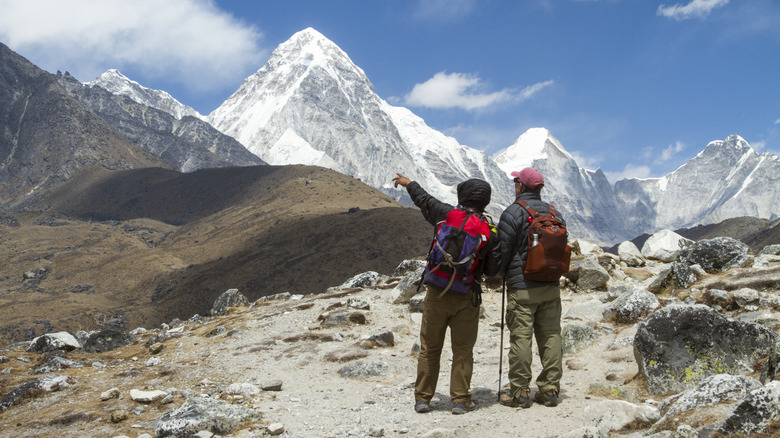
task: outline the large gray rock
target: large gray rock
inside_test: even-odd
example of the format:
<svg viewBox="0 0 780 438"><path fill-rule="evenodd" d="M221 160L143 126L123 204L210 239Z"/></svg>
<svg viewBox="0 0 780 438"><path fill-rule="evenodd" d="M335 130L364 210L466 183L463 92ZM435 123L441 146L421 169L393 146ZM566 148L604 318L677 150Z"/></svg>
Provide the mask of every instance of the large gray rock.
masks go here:
<svg viewBox="0 0 780 438"><path fill-rule="evenodd" d="M417 269L406 274L390 293L389 301L394 304L408 304L411 298L417 294L418 292L418 285L422 277L424 269ZM419 291L425 291L425 287L420 287Z"/></svg>
<svg viewBox="0 0 780 438"><path fill-rule="evenodd" d="M568 310L563 319L568 320L577 320L585 322L597 322L603 320L603 315L606 305L597 299L593 299L584 302L575 304Z"/></svg>
<svg viewBox="0 0 780 438"><path fill-rule="evenodd" d="M605 288L610 278L610 276L606 269L600 265L595 257L591 256L571 263L569 272L565 276L574 283L578 288L586 290L596 290Z"/></svg>
<svg viewBox="0 0 780 438"><path fill-rule="evenodd" d="M379 280L387 277L374 271L368 271L354 276L347 280L341 285L337 289L356 288L364 288L371 287L377 284Z"/></svg>
<svg viewBox="0 0 780 438"><path fill-rule="evenodd" d="M753 391L732 410L728 417L720 426L717 430L722 434L727 435L735 433L739 433L748 436L765 431L767 426L780 418L780 381L771 381L763 387Z"/></svg>
<svg viewBox="0 0 780 438"><path fill-rule="evenodd" d="M418 272L426 267L426 260L404 260L397 266L393 272L393 277L398 277L403 276L411 272Z"/></svg>
<svg viewBox="0 0 780 438"><path fill-rule="evenodd" d="M652 314L639 324L634 340L634 353L640 372L644 377L652 394L663 394L690 389L707 377L717 374L745 375L751 373L755 362L770 355L778 335L765 327L755 324L727 319L714 310L704 305L671 305Z"/></svg>
<svg viewBox="0 0 780 438"><path fill-rule="evenodd" d="M217 316L226 315L228 307L233 307L248 306L249 303L246 297L236 289L229 289L220 295L215 301L210 312L211 316Z"/></svg>
<svg viewBox="0 0 780 438"><path fill-rule="evenodd" d="M627 266L634 267L644 266L646 262L640 251L633 242L629 241L624 241L617 247L618 255L621 261L626 263Z"/></svg>
<svg viewBox="0 0 780 438"><path fill-rule="evenodd" d="M671 262L675 260L682 248L693 242L683 237L676 233L670 230L661 230L650 237L646 240L641 250L642 257L659 260L665 262Z"/></svg>
<svg viewBox="0 0 780 438"><path fill-rule="evenodd" d="M607 305L603 313L604 320L613 320L619 323L632 324L653 311L661 305L656 296L644 289L637 287L631 287L616 299Z"/></svg>
<svg viewBox="0 0 780 438"><path fill-rule="evenodd" d="M133 335L114 330L102 330L97 332L91 333L83 345L84 351L91 353L99 353L109 351L129 345L134 339Z"/></svg>
<svg viewBox="0 0 780 438"><path fill-rule="evenodd" d="M53 374L29 381L16 388L0 400L0 412L5 410L18 403L25 398L35 397L47 392L55 392L70 386L73 382L73 377L59 375Z"/></svg>
<svg viewBox="0 0 780 438"><path fill-rule="evenodd" d="M155 437L160 438L172 437L179 438L190 437L201 431L206 430L217 435L227 435L240 428L246 423L260 418L258 412L248 408L209 398L199 397L193 397L186 400L182 406L164 414L158 422Z"/></svg>
<svg viewBox="0 0 780 438"><path fill-rule="evenodd" d="M40 353L44 353L58 350L71 351L81 347L81 345L75 337L69 333L62 331L64 332L51 333L40 336L33 339L26 351L29 352Z"/></svg>
<svg viewBox="0 0 780 438"><path fill-rule="evenodd" d="M665 412L662 418L654 425L654 429L660 427L667 428L667 422L672 423L675 416L695 410L702 413L702 408L729 403L734 404L744 398L752 391L762 387L761 383L755 379L745 376L735 376L724 374L717 374L704 379L693 388L669 399L662 408Z"/></svg>
<svg viewBox="0 0 780 438"><path fill-rule="evenodd" d="M671 279L676 287L687 288L697 281L697 277L694 271L688 264L680 262L674 262L671 264L670 271Z"/></svg>
<svg viewBox="0 0 780 438"><path fill-rule="evenodd" d="M747 254L749 249L747 245L737 240L730 237L718 237L713 239L703 240L692 244L681 250L676 260L689 266L696 264L700 265L704 270L711 273L724 271L730 268L743 265L750 258Z"/></svg>

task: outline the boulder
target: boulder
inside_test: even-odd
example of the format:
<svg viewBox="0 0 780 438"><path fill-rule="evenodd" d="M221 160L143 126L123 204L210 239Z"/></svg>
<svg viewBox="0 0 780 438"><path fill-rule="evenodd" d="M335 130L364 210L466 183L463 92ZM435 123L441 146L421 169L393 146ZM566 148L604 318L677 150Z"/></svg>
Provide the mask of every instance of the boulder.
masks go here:
<svg viewBox="0 0 780 438"><path fill-rule="evenodd" d="M749 436L763 432L768 425L780 419L780 381L773 381L760 388L754 390L734 408L719 427L718 432L724 435L739 434Z"/></svg>
<svg viewBox="0 0 780 438"><path fill-rule="evenodd" d="M227 307L233 307L248 306L249 303L246 297L236 289L229 289L220 295L215 301L210 312L211 316L218 316L227 315Z"/></svg>
<svg viewBox="0 0 780 438"><path fill-rule="evenodd" d="M392 304L408 304L410 299L418 293L418 285L421 279L424 269L419 269L408 273L407 273L390 293L389 300ZM419 291L423 291L425 290L422 286Z"/></svg>
<svg viewBox="0 0 780 438"><path fill-rule="evenodd" d="M404 276L411 272L418 272L426 267L426 260L404 260L394 269L393 276L396 277Z"/></svg>
<svg viewBox="0 0 780 438"><path fill-rule="evenodd" d="M18 403L25 398L37 397L43 393L59 391L73 384L73 378L71 377L53 374L29 381L14 389L0 400L0 412L1 412Z"/></svg>
<svg viewBox="0 0 780 438"><path fill-rule="evenodd" d="M62 331L64 332L51 333L40 336L33 339L26 351L40 354L57 350L72 351L82 346L75 337L69 333Z"/></svg>
<svg viewBox="0 0 780 438"><path fill-rule="evenodd" d="M624 241L619 245L617 250L620 261L625 262L627 266L632 267L637 267L644 266L646 262L642 255L640 251L633 242L629 241Z"/></svg>
<svg viewBox="0 0 780 438"><path fill-rule="evenodd" d="M701 412L702 408L730 403L734 404L744 398L752 391L762 387L760 382L750 377L742 376L735 376L724 374L717 374L704 379L693 388L667 400L661 408L665 412L662 418L654 425L654 429L665 428L669 425L674 424L673 418L677 415L696 410Z"/></svg>
<svg viewBox="0 0 780 438"><path fill-rule="evenodd" d="M609 273L600 265L595 257L588 257L583 259L572 262L569 273L565 274L566 278L575 283L578 288L586 290L592 290L603 289L607 284L610 279Z"/></svg>
<svg viewBox="0 0 780 438"><path fill-rule="evenodd" d="M697 276L688 264L679 262L672 262L670 269L670 273L674 286L681 288L687 288L697 281Z"/></svg>
<svg viewBox="0 0 780 438"><path fill-rule="evenodd" d="M660 304L656 296L644 289L637 287L631 287L616 299L607 305L603 312L603 318L606 320L613 320L619 323L632 324L653 311L658 308Z"/></svg>
<svg viewBox="0 0 780 438"><path fill-rule="evenodd" d="M690 389L707 377L717 374L745 375L751 373L755 362L770 355L778 335L761 325L727 319L716 311L704 305L671 305L655 312L639 324L634 340L634 353L640 372L645 379L651 394L663 394Z"/></svg>
<svg viewBox="0 0 780 438"><path fill-rule="evenodd" d="M130 344L134 339L132 335L114 330L103 330L89 334L90 335L84 343L84 351L91 353L99 353L113 350Z"/></svg>
<svg viewBox="0 0 780 438"><path fill-rule="evenodd" d="M717 237L717 238L699 241L688 246L680 251L677 257L677 261L689 266L696 264L700 265L705 271L711 273L722 272L730 268L744 265L750 259L747 253L749 249L747 245L737 240L730 237Z"/></svg>
<svg viewBox="0 0 780 438"><path fill-rule="evenodd" d="M665 262L671 262L675 260L681 249L691 243L692 241L683 237L676 233L670 230L661 230L650 237L646 240L641 250L642 257L659 260Z"/></svg>
<svg viewBox="0 0 780 438"><path fill-rule="evenodd" d="M259 419L260 415L254 410L238 405L234 405L214 399L202 397L193 397L187 399L182 406L163 415L158 422L155 437L160 438L172 437L179 438L190 437L203 430L220 435L227 435L242 427L246 423Z"/></svg>

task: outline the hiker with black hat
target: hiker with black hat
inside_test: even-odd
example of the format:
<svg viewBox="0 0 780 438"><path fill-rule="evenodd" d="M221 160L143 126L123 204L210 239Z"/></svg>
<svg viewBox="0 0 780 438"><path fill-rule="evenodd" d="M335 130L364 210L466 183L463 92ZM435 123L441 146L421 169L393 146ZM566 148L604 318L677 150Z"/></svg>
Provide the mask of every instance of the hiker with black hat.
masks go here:
<svg viewBox="0 0 780 438"><path fill-rule="evenodd" d="M506 319L510 334L509 369L509 382L500 393L499 401L504 406L530 408L534 401L549 407L557 406L559 400L562 371L561 308L559 279L560 271L539 281L530 279L527 268L530 248L536 246L538 236L531 236L532 221L539 215L549 216L556 220L563 233L562 237L561 250L571 251L566 242L565 223L553 206L542 201L540 193L544 185L544 179L538 170L528 167L520 171L511 172L515 188L516 200L502 213L498 227L501 244L501 265L500 272L504 275L507 289L507 302ZM542 367L536 381L538 391L532 400L530 387L532 376L531 366L533 357L532 339L535 335ZM557 262L564 265L567 272L569 262L567 257L564 262Z"/></svg>
<svg viewBox="0 0 780 438"><path fill-rule="evenodd" d="M395 187L405 187L414 204L419 207L425 219L435 227L435 236L423 280L427 287L420 333L421 350L418 357L417 374L414 391L416 412L425 413L431 410L430 402L435 393L440 367L440 357L444 344L446 332L449 326L453 356L450 380L450 394L452 402L452 414L463 414L477 408L471 397L470 389L473 366L473 348L477 339L481 298L481 287L479 282L483 275L492 276L498 272L500 252L496 229L483 213L491 198L491 187L487 182L477 179L470 179L457 185L458 205L454 206L440 201L426 192L419 184L399 173L393 179ZM453 235L462 235L459 251L468 252L466 241L471 241L478 245L472 248L473 252L464 258L445 254L449 250L443 240Z"/></svg>

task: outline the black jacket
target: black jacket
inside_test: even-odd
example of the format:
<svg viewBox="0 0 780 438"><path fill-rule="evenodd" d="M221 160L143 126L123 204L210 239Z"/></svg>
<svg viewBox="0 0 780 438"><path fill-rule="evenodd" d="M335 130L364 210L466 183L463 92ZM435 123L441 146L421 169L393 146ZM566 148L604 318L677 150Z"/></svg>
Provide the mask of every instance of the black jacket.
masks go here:
<svg viewBox="0 0 780 438"><path fill-rule="evenodd" d="M515 202L506 208L502 214L498 225L501 251L501 260L500 273L505 276L507 287L521 289L547 285L551 283L537 282L525 279L523 272L528 250L528 236L530 225L528 218L530 214L520 205ZM549 212L549 205L542 201L540 195L532 192L521 193L516 199L521 199L540 214L545 214Z"/></svg>
<svg viewBox="0 0 780 438"><path fill-rule="evenodd" d="M435 227L440 222L445 220L448 213L456 207L440 201L428 193L416 182L410 182L406 188L414 204L419 207L425 219ZM481 180L471 179L458 185L458 203L467 208L473 208L482 213L490 200L491 192L489 184ZM499 240L495 234L491 232L487 243L478 254L478 263L475 269L475 278L479 279L482 275L493 276L497 274L499 270L501 253Z"/></svg>

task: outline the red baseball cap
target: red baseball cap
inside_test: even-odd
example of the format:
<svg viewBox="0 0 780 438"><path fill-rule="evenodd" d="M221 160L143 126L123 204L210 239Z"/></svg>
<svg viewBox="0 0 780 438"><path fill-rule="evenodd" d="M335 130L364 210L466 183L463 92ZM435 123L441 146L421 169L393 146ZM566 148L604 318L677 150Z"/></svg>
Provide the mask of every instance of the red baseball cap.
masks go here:
<svg viewBox="0 0 780 438"><path fill-rule="evenodd" d="M511 176L518 178L522 184L530 189L534 189L541 185L544 185L544 181L542 176L540 172L534 168L528 167L520 171L511 172Z"/></svg>

